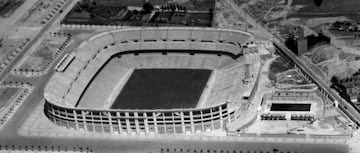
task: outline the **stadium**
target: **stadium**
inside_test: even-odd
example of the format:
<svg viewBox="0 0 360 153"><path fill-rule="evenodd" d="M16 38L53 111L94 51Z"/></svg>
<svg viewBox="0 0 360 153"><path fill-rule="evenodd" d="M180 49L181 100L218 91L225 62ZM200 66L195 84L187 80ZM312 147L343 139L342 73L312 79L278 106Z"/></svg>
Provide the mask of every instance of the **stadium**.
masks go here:
<svg viewBox="0 0 360 153"><path fill-rule="evenodd" d="M44 112L51 121L60 126L83 131L106 132L125 134L178 134L207 132L217 130L225 130L229 124L238 118L239 101L244 98L244 93L249 93L244 86L244 81L257 74L256 68L247 63L243 55L256 52L256 48L251 47L253 37L251 33L237 30L206 28L161 27L159 28L136 28L115 30L98 34L83 42L70 54L66 55L55 67L56 71L46 87L44 92L45 102Z"/></svg>

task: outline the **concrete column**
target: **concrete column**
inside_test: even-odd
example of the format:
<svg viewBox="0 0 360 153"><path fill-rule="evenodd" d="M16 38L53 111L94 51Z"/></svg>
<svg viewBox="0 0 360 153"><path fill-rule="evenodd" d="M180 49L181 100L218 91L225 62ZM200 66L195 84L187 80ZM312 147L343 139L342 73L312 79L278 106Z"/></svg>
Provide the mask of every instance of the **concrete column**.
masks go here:
<svg viewBox="0 0 360 153"><path fill-rule="evenodd" d="M95 122L94 124L94 119L93 112L90 111L91 118L93 127L93 130L96 131Z"/></svg>
<svg viewBox="0 0 360 153"><path fill-rule="evenodd" d="M190 114L191 128L191 133L195 133L195 128L193 118L193 112L191 111L189 112Z"/></svg>
<svg viewBox="0 0 360 153"><path fill-rule="evenodd" d="M167 127L165 123L166 122L165 119L165 115L166 114L162 113L163 125L164 131L167 135Z"/></svg>
<svg viewBox="0 0 360 153"><path fill-rule="evenodd" d="M131 130L129 118L129 112L125 112L126 122L126 129L128 134L131 134Z"/></svg>
<svg viewBox="0 0 360 153"><path fill-rule="evenodd" d="M102 118L102 112L99 112L100 122L101 128L101 132L105 132L104 127L103 121Z"/></svg>
<svg viewBox="0 0 360 153"><path fill-rule="evenodd" d="M149 134L149 130L148 119L146 111L144 114L143 112L144 121L145 133L146 135Z"/></svg>
<svg viewBox="0 0 360 153"><path fill-rule="evenodd" d="M184 120L184 113L182 110L180 113L181 119L182 133L185 133L186 131Z"/></svg>
<svg viewBox="0 0 360 153"><path fill-rule="evenodd" d="M214 130L214 122L212 109L210 109L211 119L211 129Z"/></svg>
<svg viewBox="0 0 360 153"><path fill-rule="evenodd" d="M120 113L118 112L116 112L117 119L118 123L119 130L118 131L120 135L122 132L122 127L120 119Z"/></svg>
<svg viewBox="0 0 360 153"><path fill-rule="evenodd" d="M70 128L70 124L68 123L71 121L67 120L66 123L66 127L69 128ZM65 116L68 120L68 113L66 109L65 108L64 114L65 112Z"/></svg>
<svg viewBox="0 0 360 153"><path fill-rule="evenodd" d="M176 130L175 129L176 125L175 127L174 116L174 112L172 112L172 116L173 128L173 134L175 134Z"/></svg>
<svg viewBox="0 0 360 153"><path fill-rule="evenodd" d="M77 116L76 110L73 110L73 112L75 123L75 129L78 130L79 128Z"/></svg>
<svg viewBox="0 0 360 153"><path fill-rule="evenodd" d="M220 127L222 130L223 127L223 123L224 125L223 120L222 108L223 107L219 106L219 110L220 120Z"/></svg>
<svg viewBox="0 0 360 153"><path fill-rule="evenodd" d="M229 105L227 102L226 106L227 104L227 124L229 125L231 121L231 118L229 110ZM235 112L234 111L234 113L235 113Z"/></svg>
<svg viewBox="0 0 360 153"><path fill-rule="evenodd" d="M201 118L202 132L206 131L205 130L205 128L203 120L203 113L201 109L200 114L201 112Z"/></svg>
<svg viewBox="0 0 360 153"><path fill-rule="evenodd" d="M87 131L87 121L86 123L87 119L86 118L85 111L81 110L83 111L81 111L82 115L84 127L84 130Z"/></svg>
<svg viewBox="0 0 360 153"><path fill-rule="evenodd" d="M134 114L135 120L134 118L135 124L135 129L137 134L141 133L140 132L139 127L138 114L138 112L134 112Z"/></svg>
<svg viewBox="0 0 360 153"><path fill-rule="evenodd" d="M112 116L110 112L106 112L108 113L107 116L108 114L108 119L109 123L110 131L112 134L114 132L112 122Z"/></svg>
<svg viewBox="0 0 360 153"><path fill-rule="evenodd" d="M157 123L157 117L155 112L151 113L153 114L153 118L154 124L155 133L158 134L158 130L157 126L158 128Z"/></svg>
<svg viewBox="0 0 360 153"><path fill-rule="evenodd" d="M52 114L53 117L51 117L55 124L57 124L57 120L54 118L57 118L53 116L55 116L58 114L55 114L55 112L54 107L51 106L51 110L53 115Z"/></svg>

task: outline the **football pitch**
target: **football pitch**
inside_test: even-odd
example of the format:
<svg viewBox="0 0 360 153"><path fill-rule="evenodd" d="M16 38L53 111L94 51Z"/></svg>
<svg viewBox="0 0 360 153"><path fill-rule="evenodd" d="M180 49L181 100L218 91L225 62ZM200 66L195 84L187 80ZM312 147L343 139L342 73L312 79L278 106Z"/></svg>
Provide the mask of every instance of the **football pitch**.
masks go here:
<svg viewBox="0 0 360 153"><path fill-rule="evenodd" d="M200 69L135 69L127 82L111 107L113 109L164 109L187 108L195 108L211 74L212 70Z"/></svg>

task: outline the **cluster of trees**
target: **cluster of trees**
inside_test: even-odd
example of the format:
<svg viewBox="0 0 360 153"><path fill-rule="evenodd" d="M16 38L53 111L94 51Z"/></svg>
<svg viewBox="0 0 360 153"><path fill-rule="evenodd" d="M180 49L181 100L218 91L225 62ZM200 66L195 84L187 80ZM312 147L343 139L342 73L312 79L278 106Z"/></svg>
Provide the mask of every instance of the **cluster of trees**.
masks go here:
<svg viewBox="0 0 360 153"><path fill-rule="evenodd" d="M320 7L323 1L324 0L313 0L316 6L319 7Z"/></svg>
<svg viewBox="0 0 360 153"><path fill-rule="evenodd" d="M187 11L186 7L183 6L179 4L171 3L166 5L161 6L161 10L167 10L173 12L177 11L175 10L182 11L186 12L186 9Z"/></svg>
<svg viewBox="0 0 360 153"><path fill-rule="evenodd" d="M360 27L359 29L360 22L356 24L357 23L353 23L348 21L337 21L333 23L331 29L341 31L356 32L360 32Z"/></svg>
<svg viewBox="0 0 360 153"><path fill-rule="evenodd" d="M182 12L186 12L187 8L179 4L171 3L170 4L164 5L163 5L159 8L164 11L172 12L173 13L181 11ZM143 8L142 12L139 13L146 14L150 13L154 10L154 6L151 3L147 2L143 5L142 9Z"/></svg>
<svg viewBox="0 0 360 153"><path fill-rule="evenodd" d="M142 9L143 7L143 12L141 13L146 14L151 13L154 9L153 5L151 3L147 2L143 5Z"/></svg>

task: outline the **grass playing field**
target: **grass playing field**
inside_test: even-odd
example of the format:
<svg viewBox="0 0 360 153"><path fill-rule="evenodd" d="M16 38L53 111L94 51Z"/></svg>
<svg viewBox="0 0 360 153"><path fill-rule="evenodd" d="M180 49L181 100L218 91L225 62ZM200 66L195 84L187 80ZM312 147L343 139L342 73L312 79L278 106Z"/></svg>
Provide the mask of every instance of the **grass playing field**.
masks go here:
<svg viewBox="0 0 360 153"><path fill-rule="evenodd" d="M113 109L161 109L184 108L194 108L197 104L200 97L206 85L211 73L211 70L199 69L136 69L132 74L112 106L110 107Z"/></svg>

